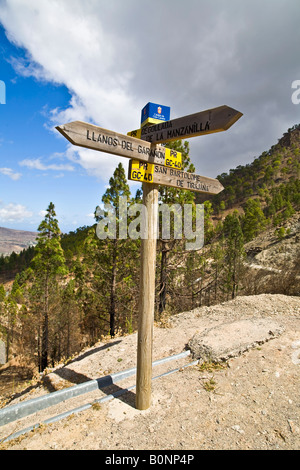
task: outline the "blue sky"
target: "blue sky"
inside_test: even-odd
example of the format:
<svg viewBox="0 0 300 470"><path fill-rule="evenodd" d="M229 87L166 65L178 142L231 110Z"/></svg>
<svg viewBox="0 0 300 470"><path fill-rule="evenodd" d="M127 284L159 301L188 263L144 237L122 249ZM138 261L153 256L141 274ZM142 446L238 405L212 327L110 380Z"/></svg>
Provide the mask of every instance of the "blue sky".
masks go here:
<svg viewBox="0 0 300 470"><path fill-rule="evenodd" d="M51 83L18 73L14 68L11 61L12 57L24 58L24 50L15 46L7 39L4 29L0 27L1 78L6 86L6 104L0 105L0 226L35 231L43 217L50 201L54 202L61 229L65 231L74 230L80 226L93 224L92 214L97 204L101 203L101 197L105 190L105 184L99 183L98 179L90 175L79 165L64 158L66 144L49 125L48 113L54 108L66 109L71 96L66 86Z"/></svg>
<svg viewBox="0 0 300 470"><path fill-rule="evenodd" d="M55 130L55 126L74 120L83 120L124 134L139 127L141 109L150 101L171 107L171 119L225 104L240 111L245 115L227 132L190 139L190 155L198 174L213 177L238 165L248 163L275 144L287 129L300 121L300 106L292 103L292 82L300 79L299 45L300 41L300 15L299 0L237 0L208 2L204 0L151 0L151 14L145 15L144 5L149 11L149 2L142 0L42 0L0 0L0 79L6 84L6 104L0 104L0 226L17 229L36 230L50 201L55 204L61 230L66 232L93 223L92 214L99 203L117 164L121 161L127 171L127 159L72 146ZM132 183L131 187L133 195L140 184Z"/></svg>

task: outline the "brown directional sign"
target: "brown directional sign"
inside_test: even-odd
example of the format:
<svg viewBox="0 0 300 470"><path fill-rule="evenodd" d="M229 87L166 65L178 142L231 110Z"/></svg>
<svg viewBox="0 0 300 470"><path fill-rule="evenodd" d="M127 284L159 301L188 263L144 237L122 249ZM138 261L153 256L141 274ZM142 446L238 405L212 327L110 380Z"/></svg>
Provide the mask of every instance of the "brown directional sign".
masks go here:
<svg viewBox="0 0 300 470"><path fill-rule="evenodd" d="M243 114L238 111L225 105L222 106L186 116L176 119L162 122L154 125L146 126L141 129L141 139L147 141L154 143L159 143L182 139L186 139L197 136L224 131L230 128Z"/></svg>
<svg viewBox="0 0 300 470"><path fill-rule="evenodd" d="M129 164L128 177L129 180L151 183L167 186L209 194L217 194L223 190L224 188L220 182L216 179L202 176L192 173L184 172L184 171L153 164L145 163L138 161L130 160Z"/></svg>
<svg viewBox="0 0 300 470"><path fill-rule="evenodd" d="M150 143L130 136L121 134L87 123L80 121L75 121L56 127L56 129L70 142L74 145L134 159L141 161L164 165L174 168L181 168L181 153L171 149L168 149L160 145L153 145Z"/></svg>

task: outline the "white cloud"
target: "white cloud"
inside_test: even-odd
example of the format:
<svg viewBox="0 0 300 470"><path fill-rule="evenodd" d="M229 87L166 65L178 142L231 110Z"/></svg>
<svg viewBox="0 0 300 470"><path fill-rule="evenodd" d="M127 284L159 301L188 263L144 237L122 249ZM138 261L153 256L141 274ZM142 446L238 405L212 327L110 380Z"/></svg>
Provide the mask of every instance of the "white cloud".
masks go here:
<svg viewBox="0 0 300 470"><path fill-rule="evenodd" d="M38 0L11 0L1 3L0 17L10 40L27 50L26 58L10 58L11 63L19 74L67 86L71 96L67 109L52 109L48 115L52 126L75 120L91 121L102 127L124 133L138 127L142 108L149 100L171 106L171 118L226 104L244 113L244 117L227 132L190 140L191 157L197 171L208 176L215 176L239 164L248 163L253 157L273 145L285 130L299 121L299 108L291 103L291 82L300 78L299 55L300 32L299 23L299 0L245 0L215 1L195 0L153 0L149 3L141 0L111 0L107 2L96 0L55 0L42 2ZM119 160L115 157L81 149L74 151L73 157L89 173L107 181Z"/></svg>
<svg viewBox="0 0 300 470"><path fill-rule="evenodd" d="M45 165L47 164L42 163L40 158L36 158L38 159L25 159L19 163L20 166L24 166L33 169L45 171L45 170L66 171L74 171L74 167L72 165L68 164L51 164Z"/></svg>
<svg viewBox="0 0 300 470"><path fill-rule="evenodd" d="M11 178L11 179L15 181L19 180L22 175L21 174L16 172L10 168L0 168L0 173Z"/></svg>
<svg viewBox="0 0 300 470"><path fill-rule="evenodd" d="M54 178L57 179L63 178L65 176L64 173L60 173L56 175L55 174Z"/></svg>
<svg viewBox="0 0 300 470"><path fill-rule="evenodd" d="M110 154L105 153L82 148L73 146L74 145L68 145L66 156L70 161L80 165L81 167L85 169L88 174L95 177L104 182L108 182L109 178L113 175L115 169L121 161L122 165L123 164L126 174L128 166L128 162L127 159Z"/></svg>
<svg viewBox="0 0 300 470"><path fill-rule="evenodd" d="M114 22L115 11L102 2L100 9L98 0L81 1L77 0L70 1L56 0L45 2L31 0L30 5L24 0L12 0L4 5L0 13L0 19L7 28L9 39L19 46L25 47L28 51L27 59L11 58L11 63L19 74L66 85L72 94L69 109L62 111L58 109L52 111L52 118L56 124L60 124L74 118L83 120L92 119L102 124L113 125L116 121L125 125L129 114L135 113L138 117L139 112L134 101L134 95L129 85L133 75L134 65L135 42L128 37L118 34L116 29L109 26Z"/></svg>
<svg viewBox="0 0 300 470"><path fill-rule="evenodd" d="M0 201L0 221L3 222L21 222L25 219L27 219L33 216L33 213L30 211L24 206L20 204L8 203L10 204L4 205Z"/></svg>

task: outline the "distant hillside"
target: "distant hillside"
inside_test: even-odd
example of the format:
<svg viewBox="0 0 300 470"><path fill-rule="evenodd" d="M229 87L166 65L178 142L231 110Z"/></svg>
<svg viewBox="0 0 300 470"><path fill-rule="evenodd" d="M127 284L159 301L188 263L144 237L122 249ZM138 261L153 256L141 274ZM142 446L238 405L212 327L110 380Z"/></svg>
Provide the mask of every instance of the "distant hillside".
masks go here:
<svg viewBox="0 0 300 470"><path fill-rule="evenodd" d="M272 146L268 151L264 151L259 157L255 157L252 163L238 166L234 169L230 169L228 174L224 173L216 177L224 185L225 190L211 199L214 207L214 214L223 218L226 214L227 210L231 211L233 209L242 210L248 199L258 199L267 216L274 215L274 208L282 210L285 205L278 206L278 199L283 198L285 202L289 201L294 205L299 204L300 150L300 123L289 129L279 140L277 144ZM199 202L202 202L199 196Z"/></svg>
<svg viewBox="0 0 300 470"><path fill-rule="evenodd" d="M37 232L34 232L18 230L8 229L0 226L0 254L5 256L11 254L12 252L19 253L30 246L34 246L36 243L35 241L37 236Z"/></svg>

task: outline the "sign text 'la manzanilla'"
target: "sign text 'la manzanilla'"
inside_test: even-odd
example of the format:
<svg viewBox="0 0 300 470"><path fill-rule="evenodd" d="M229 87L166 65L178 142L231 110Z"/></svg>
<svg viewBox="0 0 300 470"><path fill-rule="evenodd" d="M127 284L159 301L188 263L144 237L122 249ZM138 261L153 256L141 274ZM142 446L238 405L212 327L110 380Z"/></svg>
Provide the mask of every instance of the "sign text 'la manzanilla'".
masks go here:
<svg viewBox="0 0 300 470"><path fill-rule="evenodd" d="M230 128L243 114L238 111L225 105L219 107L182 117L177 119L166 121L143 127L139 130L128 133L132 135L136 132L136 136L144 140L154 143L161 143L181 139L185 139L197 136L224 131Z"/></svg>

